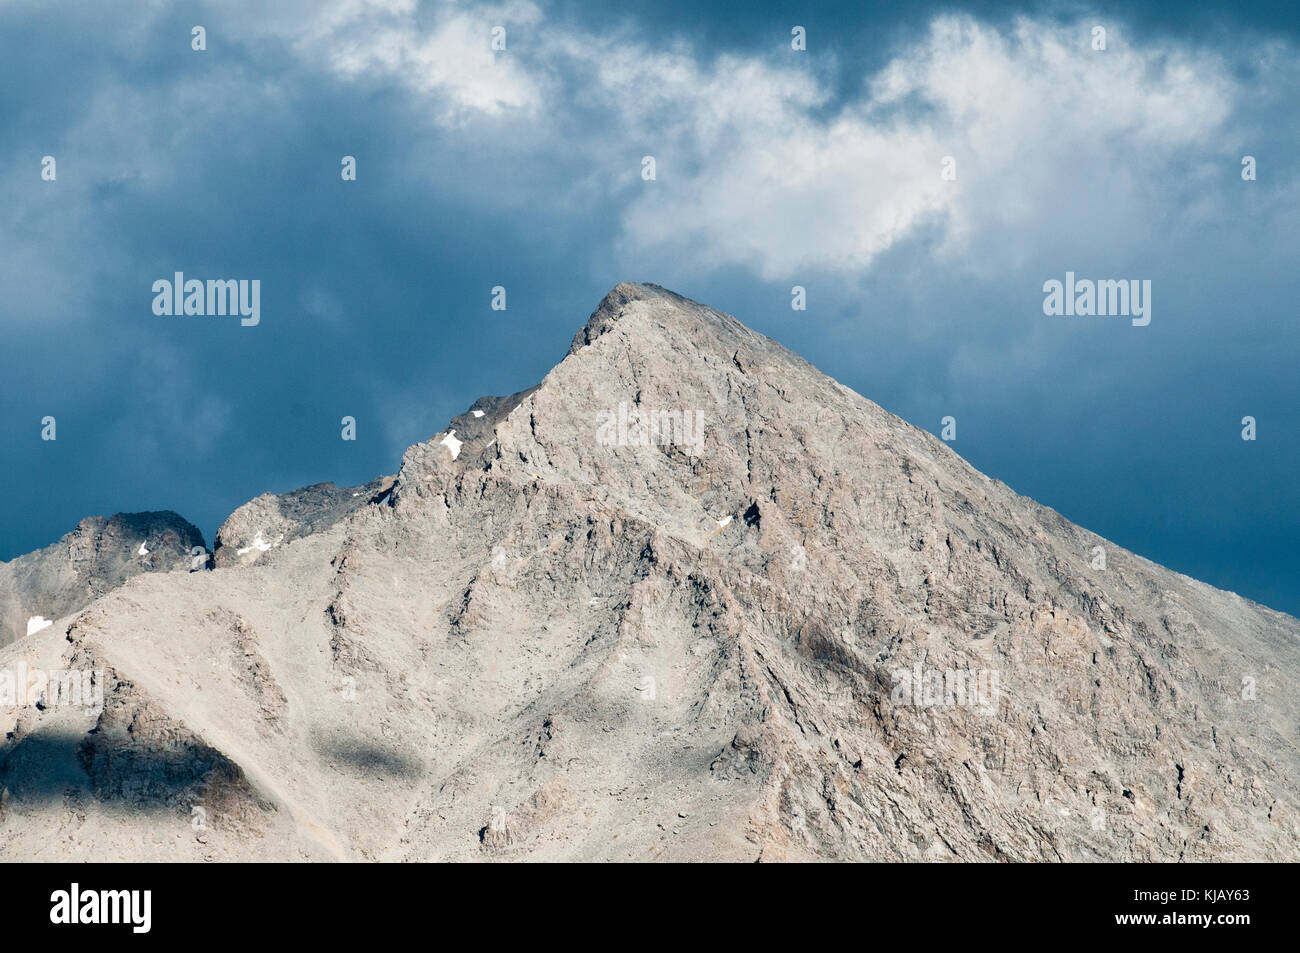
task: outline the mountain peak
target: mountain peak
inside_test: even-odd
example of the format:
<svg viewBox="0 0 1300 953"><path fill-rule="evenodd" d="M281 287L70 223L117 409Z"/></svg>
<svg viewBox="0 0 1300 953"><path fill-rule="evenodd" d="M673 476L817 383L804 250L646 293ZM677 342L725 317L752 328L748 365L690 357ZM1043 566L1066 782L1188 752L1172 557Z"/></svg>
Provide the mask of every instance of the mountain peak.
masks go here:
<svg viewBox="0 0 1300 953"><path fill-rule="evenodd" d="M656 285L627 282L620 282L608 292L592 313L586 323L575 335L568 353L573 354L582 347L589 345L612 326L623 314L628 305L635 301L643 301L663 295L665 291Z"/></svg>
<svg viewBox="0 0 1300 953"><path fill-rule="evenodd" d="M1166 570L1082 528L981 474L934 437L889 414L734 318L650 284L618 284L597 307L566 356L534 389L478 401L439 435L406 451L397 480L342 492L328 485L247 505L222 529L222 549L274 544L275 557L203 574L151 575L101 597L56 638L37 632L14 646L51 669L85 667L107 672L105 706L92 725L79 712L23 710L0 757L0 785L12 793L1 860L51 845L86 860L150 850L152 859L333 859L634 858L665 850L667 859L1078 860L1244 860L1300 853L1295 728L1287 687L1300 678L1300 622ZM209 804L220 838L158 837L159 824L187 832L193 803ZM82 839L59 838L68 799L79 804ZM42 801L42 772L71 771L57 798ZM685 835L664 842L664 819Z"/></svg>

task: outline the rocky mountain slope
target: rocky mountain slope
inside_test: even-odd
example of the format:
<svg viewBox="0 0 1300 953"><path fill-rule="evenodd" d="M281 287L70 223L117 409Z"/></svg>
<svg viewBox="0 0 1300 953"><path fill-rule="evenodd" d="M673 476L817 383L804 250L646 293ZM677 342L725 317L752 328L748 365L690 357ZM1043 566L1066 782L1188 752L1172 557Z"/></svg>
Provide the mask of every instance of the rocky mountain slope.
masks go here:
<svg viewBox="0 0 1300 953"><path fill-rule="evenodd" d="M262 534L256 561L200 573L138 576L57 624L0 651L0 667L93 671L100 704L0 705L7 738L0 752L0 859L675 860L1300 860L1294 684L1300 671L1300 621L1148 563L979 473L938 440L896 418L732 318L653 286L622 284L610 292L545 381L521 395L482 400L430 441L408 449L395 480L334 520L252 503L223 541L239 550Z"/></svg>
<svg viewBox="0 0 1300 953"><path fill-rule="evenodd" d="M107 519L95 515L82 520L77 527L54 544L0 565L0 646L14 641L54 620L79 610L103 594L142 573L204 568L208 557L201 531L171 511L140 513L119 513Z"/></svg>

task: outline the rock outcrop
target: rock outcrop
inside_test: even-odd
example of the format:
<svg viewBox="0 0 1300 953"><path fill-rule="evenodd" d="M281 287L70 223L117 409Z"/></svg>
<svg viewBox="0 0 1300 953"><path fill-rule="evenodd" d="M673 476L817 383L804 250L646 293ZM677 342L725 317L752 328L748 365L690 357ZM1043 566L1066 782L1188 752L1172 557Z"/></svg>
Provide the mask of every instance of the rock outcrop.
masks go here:
<svg viewBox="0 0 1300 953"><path fill-rule="evenodd" d="M256 561L266 553L283 544L328 528L359 508L384 501L391 490L395 477L386 476L357 487L339 488L331 482L320 483L284 494L263 494L240 507L226 519L218 530L214 544L214 562L217 567L248 564Z"/></svg>
<svg viewBox="0 0 1300 953"><path fill-rule="evenodd" d="M88 605L92 601L138 574L205 568L208 557L201 531L171 511L138 513L119 513L107 519L101 516L88 517L55 544L0 564L0 646L14 641Z"/></svg>

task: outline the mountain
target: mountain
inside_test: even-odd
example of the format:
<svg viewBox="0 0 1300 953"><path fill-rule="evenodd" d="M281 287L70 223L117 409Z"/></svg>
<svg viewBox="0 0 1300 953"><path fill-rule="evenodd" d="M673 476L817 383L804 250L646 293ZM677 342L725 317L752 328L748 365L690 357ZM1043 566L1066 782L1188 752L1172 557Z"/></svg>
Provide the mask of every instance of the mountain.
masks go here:
<svg viewBox="0 0 1300 953"><path fill-rule="evenodd" d="M671 860L1240 860L1300 858L1297 726L1290 700L1300 667L1300 621L1165 569L1108 542L976 471L939 440L891 415L733 318L652 285L619 284L599 305L562 360L533 390L478 402L430 440L407 450L395 480L345 499L328 492L250 503L222 544L259 554L200 573L138 575L71 617L0 650L0 667L93 673L93 703L10 706L0 764L0 859Z"/></svg>
<svg viewBox="0 0 1300 953"><path fill-rule="evenodd" d="M328 528L361 507L383 502L390 491L395 478L389 475L358 487L338 488L331 482L317 484L285 494L264 494L245 504L230 515L218 530L214 546L214 564L219 567L252 563L276 546Z"/></svg>
<svg viewBox="0 0 1300 953"><path fill-rule="evenodd" d="M204 568L208 557L201 531L171 511L139 513L118 513L107 519L99 515L83 519L75 529L50 546L0 564L0 646L10 643L58 618L72 614L130 578L143 573Z"/></svg>

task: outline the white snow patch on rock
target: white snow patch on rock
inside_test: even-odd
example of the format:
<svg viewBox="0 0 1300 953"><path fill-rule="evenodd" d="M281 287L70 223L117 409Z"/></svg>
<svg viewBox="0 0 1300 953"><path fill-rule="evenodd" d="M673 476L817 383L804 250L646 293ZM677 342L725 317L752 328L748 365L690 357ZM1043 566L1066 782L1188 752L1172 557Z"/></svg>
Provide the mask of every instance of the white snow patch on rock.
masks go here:
<svg viewBox="0 0 1300 953"><path fill-rule="evenodd" d="M464 442L455 438L455 430L451 430L448 434L441 442L441 444L449 447L453 461L456 459Z"/></svg>
<svg viewBox="0 0 1300 953"><path fill-rule="evenodd" d="M147 548L146 543L142 541L138 550L138 555L148 555L150 551Z"/></svg>
<svg viewBox="0 0 1300 953"><path fill-rule="evenodd" d="M263 538L261 533L257 533L253 542L250 546L237 549L237 555L243 555L255 549L263 552L271 549L274 544L266 542Z"/></svg>
<svg viewBox="0 0 1300 953"><path fill-rule="evenodd" d="M474 417L479 418L484 417L484 411L479 410L472 411Z"/></svg>
<svg viewBox="0 0 1300 953"><path fill-rule="evenodd" d="M26 633L29 636L46 628L52 625L53 621L38 615L28 618Z"/></svg>

